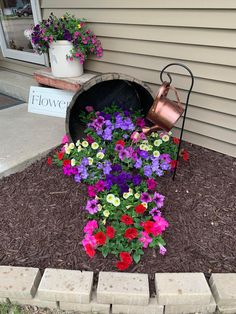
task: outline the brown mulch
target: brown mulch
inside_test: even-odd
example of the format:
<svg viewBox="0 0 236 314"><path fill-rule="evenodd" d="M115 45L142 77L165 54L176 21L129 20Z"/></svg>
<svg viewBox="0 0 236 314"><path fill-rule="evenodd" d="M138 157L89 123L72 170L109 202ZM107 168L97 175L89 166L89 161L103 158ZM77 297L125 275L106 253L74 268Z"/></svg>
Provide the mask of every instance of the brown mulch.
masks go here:
<svg viewBox="0 0 236 314"><path fill-rule="evenodd" d="M207 274L214 272L236 272L236 195L235 191L236 175L236 160L232 157L221 154L195 145L184 143L184 147L190 152L190 162L181 162L174 182L170 177L159 178L159 191L166 196L166 200L163 215L169 221L170 226L164 235L167 245L167 254L163 257L155 249L147 249L139 264L131 266L128 271L148 273L152 279L155 272L203 272ZM87 257L80 242L83 236L83 229L86 219L84 208L86 201L86 187L75 183L72 178L64 176L61 170L55 166L48 166L45 157L23 171L0 180L0 265L29 266L43 269L47 267L99 271L115 271L116 258L110 257L104 259L99 251L93 259Z"/></svg>

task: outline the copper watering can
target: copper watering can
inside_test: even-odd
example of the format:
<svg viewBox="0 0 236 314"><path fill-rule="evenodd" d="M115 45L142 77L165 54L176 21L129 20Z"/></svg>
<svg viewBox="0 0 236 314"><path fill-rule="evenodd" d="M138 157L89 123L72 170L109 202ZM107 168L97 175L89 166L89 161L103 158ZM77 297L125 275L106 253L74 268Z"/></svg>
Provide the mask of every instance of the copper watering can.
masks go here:
<svg viewBox="0 0 236 314"><path fill-rule="evenodd" d="M154 131L160 130L160 129L164 130L168 132L171 130L183 113L184 109L181 103L177 92L175 88L165 81L161 86L156 97L152 106L148 112L146 119L153 123L155 125L151 127L146 126L142 129L143 133L148 134ZM167 98L168 93L170 89L174 91L177 101L173 101Z"/></svg>

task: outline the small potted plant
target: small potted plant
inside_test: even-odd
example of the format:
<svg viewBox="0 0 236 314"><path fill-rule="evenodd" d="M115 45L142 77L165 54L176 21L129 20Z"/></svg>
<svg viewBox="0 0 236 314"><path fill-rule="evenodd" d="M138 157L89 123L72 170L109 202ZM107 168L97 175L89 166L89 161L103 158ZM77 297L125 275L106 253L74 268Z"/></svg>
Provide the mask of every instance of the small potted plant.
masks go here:
<svg viewBox="0 0 236 314"><path fill-rule="evenodd" d="M49 52L52 74L56 77L75 77L83 74L83 62L87 59L89 54L94 54L98 57L101 57L103 53L101 43L93 32L87 28L85 19L79 19L68 13L58 18L52 12L47 20L44 20L32 28L30 36L34 50L40 54Z"/></svg>

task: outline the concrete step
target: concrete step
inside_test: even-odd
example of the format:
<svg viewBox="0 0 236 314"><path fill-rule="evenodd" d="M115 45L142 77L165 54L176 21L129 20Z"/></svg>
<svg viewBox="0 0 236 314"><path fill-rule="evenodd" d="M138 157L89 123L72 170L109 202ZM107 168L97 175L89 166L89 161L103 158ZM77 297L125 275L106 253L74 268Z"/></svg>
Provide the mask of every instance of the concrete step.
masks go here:
<svg viewBox="0 0 236 314"><path fill-rule="evenodd" d="M7 95L20 99L26 102L28 102L29 92L31 86L39 86L37 82L34 80L32 76L27 75L13 72L5 70L1 68L0 69L0 92Z"/></svg>

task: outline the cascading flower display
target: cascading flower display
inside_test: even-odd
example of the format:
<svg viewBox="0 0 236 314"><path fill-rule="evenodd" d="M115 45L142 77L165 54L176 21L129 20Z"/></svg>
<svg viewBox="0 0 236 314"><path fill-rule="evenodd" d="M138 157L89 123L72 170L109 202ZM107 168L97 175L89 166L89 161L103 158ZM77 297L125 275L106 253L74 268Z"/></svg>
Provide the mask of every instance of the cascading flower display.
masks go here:
<svg viewBox="0 0 236 314"><path fill-rule="evenodd" d="M82 182L87 184L88 199L85 209L89 221L84 228L84 238L82 243L88 256L92 258L99 250L105 258L108 254L114 254L120 259L116 264L117 268L122 271L128 268L133 262L137 263L148 247L158 247L161 255L166 253L165 243L163 239L163 233L169 226L161 211L164 205L165 197L158 192L158 178L173 171L177 152L177 139L171 137L171 133L153 133L147 138L141 129L144 124L144 120L140 113L132 114L128 111L124 111L113 105L100 112L95 112L91 106L80 116L81 120L87 124L85 139L78 140L76 144L70 143L63 138L63 145L60 152L55 153L53 162L62 167L64 174L73 177L76 183Z"/></svg>

